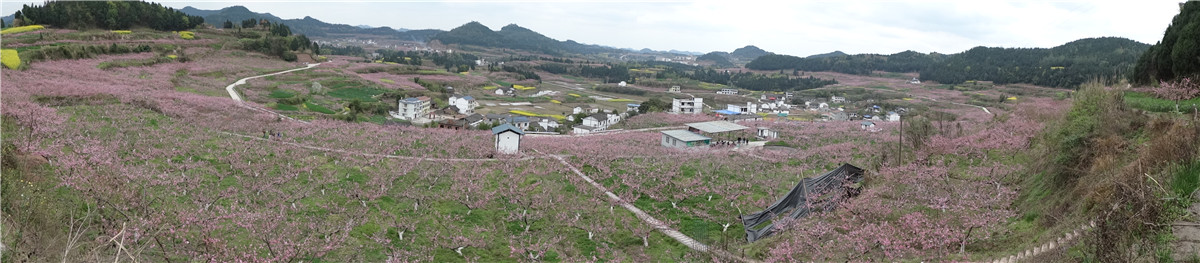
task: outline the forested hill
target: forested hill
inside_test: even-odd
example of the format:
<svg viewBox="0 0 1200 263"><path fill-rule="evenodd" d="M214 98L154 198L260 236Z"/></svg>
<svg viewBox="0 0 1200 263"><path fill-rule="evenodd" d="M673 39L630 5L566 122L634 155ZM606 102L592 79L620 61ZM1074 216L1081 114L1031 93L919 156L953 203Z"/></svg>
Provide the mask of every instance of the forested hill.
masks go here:
<svg viewBox="0 0 1200 263"><path fill-rule="evenodd" d="M771 53L752 45L750 45L737 49L730 53L732 57L744 60L751 60Z"/></svg>
<svg viewBox="0 0 1200 263"><path fill-rule="evenodd" d="M784 55L766 55L746 64L747 68L758 70L798 69L804 71L828 71L864 75L876 71L901 72L920 72L920 79L946 83L959 83L969 80L993 81L998 84L1023 83L1056 87L1074 87L1092 78L1113 78L1125 76L1131 73L1138 58L1148 49L1149 45L1124 38L1105 37L1081 39L1052 48L1001 48L977 47L959 54L945 55L936 53L926 54L910 51L889 55L866 54L804 58Z"/></svg>
<svg viewBox="0 0 1200 263"><path fill-rule="evenodd" d="M157 3L116 1L110 2L88 1L48 1L43 5L25 6L14 14L14 25L25 25L42 24L56 27L78 29L100 28L105 29L128 29L135 26L143 26L158 30L175 31L191 29L204 22L204 17L189 15Z"/></svg>
<svg viewBox="0 0 1200 263"><path fill-rule="evenodd" d="M327 23L311 17L305 17L301 19L283 19L268 13L260 13L254 12L243 6L232 6L217 10L201 10L189 6L179 10L185 13L196 16L203 16L206 23L220 28L226 20L236 24L248 19L265 19L273 23L281 23L289 26L294 33L317 37L327 37L331 34L364 34L382 36L414 41L424 42L434 35L445 31L437 30L412 30L400 31L388 27L366 28L342 24L335 24Z"/></svg>
<svg viewBox="0 0 1200 263"><path fill-rule="evenodd" d="M1188 1L1181 9L1180 13L1174 17L1170 25L1166 30L1161 41L1148 49L1139 60L1135 68L1133 80L1139 83L1148 83L1154 81L1169 81L1181 77L1200 75L1200 2L1194 1Z"/></svg>
<svg viewBox="0 0 1200 263"><path fill-rule="evenodd" d="M529 29L513 24L508 25L497 31L493 31L485 25L474 21L450 30L433 36L431 40L437 40L444 44L455 44L505 48L539 52L552 55L561 55L566 53L589 54L607 52L618 52L618 49L603 46L582 44L572 40L560 41L550 38Z"/></svg>

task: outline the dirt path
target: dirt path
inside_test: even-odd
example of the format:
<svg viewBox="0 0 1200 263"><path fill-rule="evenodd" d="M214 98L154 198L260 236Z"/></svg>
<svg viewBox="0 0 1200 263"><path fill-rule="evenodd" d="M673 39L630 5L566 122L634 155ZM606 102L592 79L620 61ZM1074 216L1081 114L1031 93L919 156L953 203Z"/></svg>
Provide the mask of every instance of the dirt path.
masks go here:
<svg viewBox="0 0 1200 263"><path fill-rule="evenodd" d="M238 81L227 86L226 89L229 93L232 99L239 102L243 102L245 100L236 92L235 87L239 85L245 84L247 80L269 76L278 75L300 70L310 69L314 67L318 66L322 63L315 63L313 64L309 64L305 67L288 70L272 73L255 76L248 77L238 80Z"/></svg>
<svg viewBox="0 0 1200 263"><path fill-rule="evenodd" d="M1174 248L1172 256L1176 262L1187 262L1194 258L1200 257L1200 201L1192 204L1187 210L1188 215L1182 220L1172 223L1171 228L1173 234L1177 239L1171 242Z"/></svg>

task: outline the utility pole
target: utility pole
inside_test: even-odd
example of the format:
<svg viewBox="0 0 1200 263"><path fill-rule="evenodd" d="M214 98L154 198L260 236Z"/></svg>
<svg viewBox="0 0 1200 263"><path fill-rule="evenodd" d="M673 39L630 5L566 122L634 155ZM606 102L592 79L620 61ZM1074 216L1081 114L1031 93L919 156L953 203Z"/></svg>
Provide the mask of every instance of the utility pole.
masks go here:
<svg viewBox="0 0 1200 263"><path fill-rule="evenodd" d="M897 161L896 165L899 166L901 161L902 161L903 141L903 127L904 129L903 121L904 119L901 114L900 123L900 135L899 146L899 150L897 154Z"/></svg>

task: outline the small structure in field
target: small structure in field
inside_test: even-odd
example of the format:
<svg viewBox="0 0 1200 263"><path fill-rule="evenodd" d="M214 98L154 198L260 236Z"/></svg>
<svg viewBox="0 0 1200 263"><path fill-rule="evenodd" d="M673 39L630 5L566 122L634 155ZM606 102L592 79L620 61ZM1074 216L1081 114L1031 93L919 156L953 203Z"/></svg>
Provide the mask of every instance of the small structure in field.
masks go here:
<svg viewBox="0 0 1200 263"><path fill-rule="evenodd" d="M758 130L757 135L759 138L766 139L773 139L778 138L778 132L770 130L768 127L758 127Z"/></svg>
<svg viewBox="0 0 1200 263"><path fill-rule="evenodd" d="M662 138L661 145L666 147L685 148L690 147L707 146L711 143L712 139L686 130L668 130L666 131L662 131Z"/></svg>
<svg viewBox="0 0 1200 263"><path fill-rule="evenodd" d="M625 87L629 84L626 83L628 82L622 81L617 84L620 87Z"/></svg>
<svg viewBox="0 0 1200 263"><path fill-rule="evenodd" d="M495 145L497 152L504 154L514 154L519 151L521 138L524 134L523 130L510 124L502 124L502 125L492 128L492 132L495 138Z"/></svg>
<svg viewBox="0 0 1200 263"><path fill-rule="evenodd" d="M670 93L681 93L681 89L680 86L673 86L668 89L669 94Z"/></svg>
<svg viewBox="0 0 1200 263"><path fill-rule="evenodd" d="M864 130L872 129L876 126L875 125L873 122L869 121L862 121L861 124L861 129Z"/></svg>
<svg viewBox="0 0 1200 263"><path fill-rule="evenodd" d="M917 78L915 77L911 79L908 83L913 84L919 84L922 82Z"/></svg>

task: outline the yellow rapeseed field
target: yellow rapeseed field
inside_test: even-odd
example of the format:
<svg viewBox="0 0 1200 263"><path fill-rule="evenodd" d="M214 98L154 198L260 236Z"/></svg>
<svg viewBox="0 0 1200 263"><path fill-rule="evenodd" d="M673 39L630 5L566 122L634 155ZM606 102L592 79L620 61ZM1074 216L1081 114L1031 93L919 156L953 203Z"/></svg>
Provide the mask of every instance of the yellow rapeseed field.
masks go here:
<svg viewBox="0 0 1200 263"><path fill-rule="evenodd" d="M21 64L21 62L18 51L14 49L4 49L0 51L0 62L2 64L10 69L14 69L18 68Z"/></svg>

